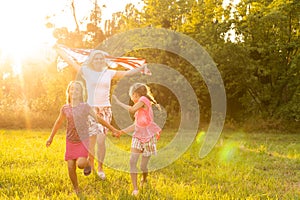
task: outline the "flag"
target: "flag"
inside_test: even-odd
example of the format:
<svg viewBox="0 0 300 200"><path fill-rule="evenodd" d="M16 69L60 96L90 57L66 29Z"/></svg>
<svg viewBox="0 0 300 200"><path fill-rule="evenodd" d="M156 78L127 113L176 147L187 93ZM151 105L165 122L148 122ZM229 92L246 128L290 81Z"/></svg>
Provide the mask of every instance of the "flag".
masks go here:
<svg viewBox="0 0 300 200"><path fill-rule="evenodd" d="M103 54L105 56L105 60L107 64L110 68L115 68L120 65L128 70L141 67L141 66L146 65L146 60L142 58L130 57L114 57L110 55L106 52L100 50ZM64 45L59 44L57 47L58 48L66 53L69 57L71 59L77 63L81 65L86 61L89 55L93 49L72 48L70 48ZM69 65L60 57L58 57L57 62L57 68L59 72ZM143 73L150 75L152 74L146 66L145 69Z"/></svg>

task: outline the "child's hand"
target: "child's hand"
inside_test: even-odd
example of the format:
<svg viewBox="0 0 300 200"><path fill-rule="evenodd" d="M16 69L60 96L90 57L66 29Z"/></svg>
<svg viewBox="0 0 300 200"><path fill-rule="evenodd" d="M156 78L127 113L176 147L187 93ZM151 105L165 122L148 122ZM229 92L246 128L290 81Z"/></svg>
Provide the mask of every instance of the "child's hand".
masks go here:
<svg viewBox="0 0 300 200"><path fill-rule="evenodd" d="M159 140L160 138L160 133L157 133L156 135L156 139Z"/></svg>
<svg viewBox="0 0 300 200"><path fill-rule="evenodd" d="M113 137L115 137L119 138L118 132L121 131L115 128L114 127L111 131Z"/></svg>
<svg viewBox="0 0 300 200"><path fill-rule="evenodd" d="M49 138L46 142L46 147L49 147L52 143L53 139Z"/></svg>
<svg viewBox="0 0 300 200"><path fill-rule="evenodd" d="M148 64L143 64L144 68L142 72L142 74L147 75L152 75L152 74L147 65Z"/></svg>
<svg viewBox="0 0 300 200"><path fill-rule="evenodd" d="M121 138L119 137L123 134L125 134L125 132L121 130L120 130L116 133L118 138Z"/></svg>
<svg viewBox="0 0 300 200"><path fill-rule="evenodd" d="M118 138L119 138L119 136L118 132L112 132L112 136Z"/></svg>
<svg viewBox="0 0 300 200"><path fill-rule="evenodd" d="M112 131L112 136L115 137L119 138L121 136L117 133L120 131L116 129Z"/></svg>

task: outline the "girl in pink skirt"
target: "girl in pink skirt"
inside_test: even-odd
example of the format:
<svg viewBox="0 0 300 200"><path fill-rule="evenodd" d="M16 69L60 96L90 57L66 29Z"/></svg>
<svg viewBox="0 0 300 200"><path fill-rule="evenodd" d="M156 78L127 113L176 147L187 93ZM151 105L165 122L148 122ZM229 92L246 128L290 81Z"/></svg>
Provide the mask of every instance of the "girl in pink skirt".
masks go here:
<svg viewBox="0 0 300 200"><path fill-rule="evenodd" d="M148 170L147 166L151 155L156 155L156 143L160 133L162 129L153 121L153 115L152 104L158 105L151 93L147 85L140 83L136 83L130 87L129 94L131 99L135 104L132 106L127 105L119 101L115 95L114 98L118 104L129 111L129 112L134 113L135 120L134 124L120 131L118 135L119 136L122 134L129 132L134 132L132 136L131 150L130 165L130 173L133 186L133 190L132 195L138 195L137 174L138 173L137 164L140 155L142 154L141 166L141 170L143 174L142 183L145 183L147 180Z"/></svg>
<svg viewBox="0 0 300 200"><path fill-rule="evenodd" d="M91 116L108 128L114 133L119 131L112 126L101 118L98 118L91 107L85 101L85 91L83 85L80 81L73 81L69 83L66 92L67 102L60 110L59 116L56 120L52 130L51 134L46 142L46 146L49 147L52 142L54 137L64 121L67 120L66 137L66 143L65 160L67 160L69 177L73 185L75 193L78 194L79 190L77 177L76 170L77 166L80 169L84 169L84 174L88 176L91 172L91 167L88 160L89 134L89 129L88 116Z"/></svg>

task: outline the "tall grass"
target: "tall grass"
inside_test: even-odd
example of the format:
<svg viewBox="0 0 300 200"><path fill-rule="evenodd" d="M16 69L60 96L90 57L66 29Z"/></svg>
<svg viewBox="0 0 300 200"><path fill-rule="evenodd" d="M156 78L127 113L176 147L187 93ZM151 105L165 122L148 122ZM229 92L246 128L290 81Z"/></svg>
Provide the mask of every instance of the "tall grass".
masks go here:
<svg viewBox="0 0 300 200"><path fill-rule="evenodd" d="M150 173L148 183L142 189L137 199L243 199L300 199L300 134L248 134L240 132L223 133L218 143L213 150L207 157L201 159L197 156L203 141L197 139L180 158L170 165L164 168ZM99 180L95 174L85 177L81 170L77 170L79 183L83 194L76 196L73 192L72 186L67 173L67 166L64 160L65 136L63 131L59 132L50 148L45 148L45 141L49 135L49 131L8 130L0 130L0 142L1 146L0 155L0 199L135 199L131 194L132 188L129 174L121 171L106 167L107 180L103 181ZM119 140L112 138L109 139L124 150L129 150L130 136L125 136ZM167 144L172 138L175 132L165 130L159 142L159 148ZM123 158L127 162L128 158Z"/></svg>

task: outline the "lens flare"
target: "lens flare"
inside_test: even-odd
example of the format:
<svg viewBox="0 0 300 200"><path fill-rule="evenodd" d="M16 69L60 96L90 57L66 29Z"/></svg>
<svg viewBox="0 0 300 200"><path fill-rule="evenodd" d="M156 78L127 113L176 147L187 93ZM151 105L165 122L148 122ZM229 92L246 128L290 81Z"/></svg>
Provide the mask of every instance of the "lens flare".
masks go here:
<svg viewBox="0 0 300 200"><path fill-rule="evenodd" d="M236 153L238 146L236 143L232 142L230 143L228 143L223 146L220 152L220 155L219 156L221 161L226 162L228 162L232 160L236 154Z"/></svg>
<svg viewBox="0 0 300 200"><path fill-rule="evenodd" d="M196 141L198 145L199 144L204 140L205 133L206 132L202 131L201 132L200 131L196 137Z"/></svg>

